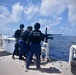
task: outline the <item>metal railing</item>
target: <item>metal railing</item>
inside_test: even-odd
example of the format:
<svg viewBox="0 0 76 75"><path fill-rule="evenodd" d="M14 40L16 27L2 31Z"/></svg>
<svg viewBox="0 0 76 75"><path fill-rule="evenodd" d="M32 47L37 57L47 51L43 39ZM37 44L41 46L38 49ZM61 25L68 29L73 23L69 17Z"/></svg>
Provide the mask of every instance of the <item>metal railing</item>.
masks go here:
<svg viewBox="0 0 76 75"><path fill-rule="evenodd" d="M76 45L72 45L70 48L69 59L69 64L70 64L74 57L75 59L76 57Z"/></svg>

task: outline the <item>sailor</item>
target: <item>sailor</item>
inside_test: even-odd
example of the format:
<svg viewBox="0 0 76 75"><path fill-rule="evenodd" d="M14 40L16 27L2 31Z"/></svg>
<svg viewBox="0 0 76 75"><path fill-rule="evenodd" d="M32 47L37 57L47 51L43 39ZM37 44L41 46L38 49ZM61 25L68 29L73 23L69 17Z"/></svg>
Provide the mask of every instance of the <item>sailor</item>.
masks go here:
<svg viewBox="0 0 76 75"><path fill-rule="evenodd" d="M41 43L40 45L41 41L45 40L44 39L42 32L38 29L40 29L40 23L35 23L34 28L34 30L29 34L28 38L28 42L32 43L30 45L30 47L27 59L26 60L26 70L30 68L29 67L31 63L34 52L35 53L36 59L36 66L38 70L40 67L40 62L41 48Z"/></svg>
<svg viewBox="0 0 76 75"><path fill-rule="evenodd" d="M27 39L29 34L32 30L32 26L28 26L27 28L28 29L24 31L21 35L18 41L19 46L20 46L19 59L22 60L24 58L21 56L25 55L23 56L26 57L28 53L28 48L29 50L27 43Z"/></svg>
<svg viewBox="0 0 76 75"><path fill-rule="evenodd" d="M13 52L12 58L14 59L14 55L18 54L17 55L19 54L19 48L18 41L21 34L23 32L24 24L20 24L20 28L15 31L14 36L16 40L15 47L14 51Z"/></svg>

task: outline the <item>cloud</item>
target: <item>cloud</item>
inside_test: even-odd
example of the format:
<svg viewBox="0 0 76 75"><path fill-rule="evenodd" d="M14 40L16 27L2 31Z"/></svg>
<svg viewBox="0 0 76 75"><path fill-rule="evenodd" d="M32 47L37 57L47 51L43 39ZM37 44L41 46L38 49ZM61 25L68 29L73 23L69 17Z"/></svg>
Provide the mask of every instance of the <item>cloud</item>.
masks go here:
<svg viewBox="0 0 76 75"><path fill-rule="evenodd" d="M18 3L12 6L12 11L10 11L7 7L3 6L0 6L0 13L1 11L0 16L0 22L2 25L2 21L4 24L12 23L15 22L13 23L21 21L20 20L20 19L23 8L20 4L21 3Z"/></svg>
<svg viewBox="0 0 76 75"><path fill-rule="evenodd" d="M69 17L68 21L73 25L76 25L76 9L75 11L76 7L76 0L69 0L68 3L67 7L68 5L68 19Z"/></svg>
<svg viewBox="0 0 76 75"><path fill-rule="evenodd" d="M55 34L56 30L54 30L54 26L55 28L58 27L60 28L56 31L59 33L59 32L62 33L67 32L67 34L72 34L72 32L74 33L76 32L75 27L76 29L76 9L75 11L76 7L76 0L66 0L68 1L64 0L41 0L41 3L36 4L32 2L29 0L27 0L27 4L28 2L27 7L25 3L25 7L23 4L22 6L20 2L18 2L12 5L11 5L10 9L9 7L6 7L2 5L0 7L0 27L1 29L5 28L4 32L5 31L6 32L7 30L7 33L9 29L10 30L14 29L9 27L12 26L12 28L14 24L15 27L15 24L22 22L25 22L25 20L28 25L28 23L33 26L35 22L40 22L42 28L40 29L44 31L45 27L48 27L49 33L52 32L54 32ZM65 10L66 9L68 10L67 14L68 12L68 20L67 24L65 23L64 25L63 21L65 18L64 19L65 15L63 14ZM0 30L1 32L4 30ZM51 28L51 32L50 30Z"/></svg>
<svg viewBox="0 0 76 75"><path fill-rule="evenodd" d="M30 19L34 20L35 23L36 21L41 23L41 24L45 29L46 26L50 28L49 29L53 27L54 26L58 25L62 19L62 18L57 15L59 15L64 11L65 7L65 3L63 3L64 1L65 0L60 0L60 2L59 2L56 0L50 2L50 0L42 0L40 4L36 5L31 3L27 4L29 5L25 7L24 10L25 15L27 19L28 20L32 20ZM54 18L50 19L52 18L46 18L48 17L50 17L49 16ZM62 2L63 4L61 4ZM50 7L52 8L49 8ZM45 16L46 16L47 17L45 17ZM42 19L42 17L43 17L43 18ZM52 21L52 19L53 19L53 20Z"/></svg>
<svg viewBox="0 0 76 75"><path fill-rule="evenodd" d="M17 3L13 5L11 8L13 9L11 11L8 9L8 7L5 7L5 6L0 6L0 27L2 30L0 30L0 31L3 31L2 33L5 33L8 32L10 30L11 31L11 29L13 30L12 28L9 28L9 26L13 25L14 23L18 23L21 20L22 17L21 16L22 15L22 11L23 11L23 6L20 5L20 3ZM4 30L4 31L3 30Z"/></svg>
<svg viewBox="0 0 76 75"><path fill-rule="evenodd" d="M21 4L19 3L15 4L12 6L12 12L11 17L14 22L19 22L21 18L21 15L23 11L23 6L19 5Z"/></svg>
<svg viewBox="0 0 76 75"><path fill-rule="evenodd" d="M41 15L46 16L52 16L52 17L60 15L64 10L65 8L65 0L42 0L40 11Z"/></svg>
<svg viewBox="0 0 76 75"><path fill-rule="evenodd" d="M10 16L10 12L6 7L2 6L0 6L0 23L1 25L5 24L9 22L9 20L8 20Z"/></svg>
<svg viewBox="0 0 76 75"><path fill-rule="evenodd" d="M73 29L70 25L69 27L67 26L65 27L61 26L60 29L61 32L62 30L62 34L65 35L75 35L76 33L76 28L73 27Z"/></svg>
<svg viewBox="0 0 76 75"><path fill-rule="evenodd" d="M25 7L24 10L25 15L27 19L28 20L29 20L37 16L39 14L37 14L39 11L39 7L36 5L29 3L28 6Z"/></svg>
<svg viewBox="0 0 76 75"><path fill-rule="evenodd" d="M58 18L54 18L52 21L52 19L48 19L44 18L45 19L41 18L37 21L41 24L41 29L44 33L45 31L46 26L47 27L50 34L52 29L52 28L59 25L62 19L62 17L56 17Z"/></svg>

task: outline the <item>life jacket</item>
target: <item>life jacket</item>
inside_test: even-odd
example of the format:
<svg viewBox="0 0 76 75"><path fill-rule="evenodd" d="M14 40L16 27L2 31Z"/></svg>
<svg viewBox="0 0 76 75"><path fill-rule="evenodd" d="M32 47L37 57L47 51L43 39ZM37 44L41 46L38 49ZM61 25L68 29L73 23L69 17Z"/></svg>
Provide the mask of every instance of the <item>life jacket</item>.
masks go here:
<svg viewBox="0 0 76 75"><path fill-rule="evenodd" d="M29 35L29 37L28 38L31 43L40 43L42 40L42 34L40 30L33 30Z"/></svg>

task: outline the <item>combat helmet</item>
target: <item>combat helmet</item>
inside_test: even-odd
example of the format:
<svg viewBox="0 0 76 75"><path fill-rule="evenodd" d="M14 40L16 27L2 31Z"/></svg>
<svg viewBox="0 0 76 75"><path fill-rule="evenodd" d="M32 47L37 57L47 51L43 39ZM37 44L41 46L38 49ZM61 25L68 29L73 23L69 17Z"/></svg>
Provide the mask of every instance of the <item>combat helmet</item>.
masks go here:
<svg viewBox="0 0 76 75"><path fill-rule="evenodd" d="M20 24L20 28L24 28L24 24Z"/></svg>
<svg viewBox="0 0 76 75"><path fill-rule="evenodd" d="M34 28L36 29L40 29L40 23L36 22L38 23L35 23Z"/></svg>

